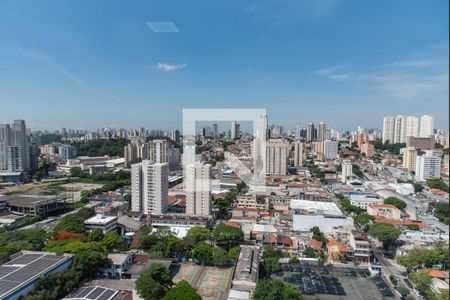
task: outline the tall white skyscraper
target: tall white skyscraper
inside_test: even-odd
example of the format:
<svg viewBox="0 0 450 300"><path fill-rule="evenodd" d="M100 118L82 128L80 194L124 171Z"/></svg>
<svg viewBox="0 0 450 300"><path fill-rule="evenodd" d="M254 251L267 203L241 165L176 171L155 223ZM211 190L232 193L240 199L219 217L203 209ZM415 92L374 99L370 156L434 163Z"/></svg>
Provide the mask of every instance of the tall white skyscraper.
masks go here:
<svg viewBox="0 0 450 300"><path fill-rule="evenodd" d="M185 166L185 178L186 182L185 186L186 190L186 215L209 216L210 214L211 185L210 180L210 165L201 163L193 163Z"/></svg>
<svg viewBox="0 0 450 300"><path fill-rule="evenodd" d="M427 150L424 155L417 156L416 165L415 175L417 179L424 180L431 179L440 178L441 164L441 157L433 155L433 150Z"/></svg>
<svg viewBox="0 0 450 300"><path fill-rule="evenodd" d="M395 129L395 117L393 116L386 116L385 118L384 116L383 127L383 134L382 139L384 144L388 140L390 144L394 143Z"/></svg>
<svg viewBox="0 0 450 300"><path fill-rule="evenodd" d="M301 167L303 164L303 144L301 141L297 140L294 144L294 166L297 167Z"/></svg>
<svg viewBox="0 0 450 300"><path fill-rule="evenodd" d="M300 123L296 123L295 130L295 139L300 139L301 137L301 125Z"/></svg>
<svg viewBox="0 0 450 300"><path fill-rule="evenodd" d="M270 139L266 144L266 173L276 175L287 175L287 166L289 151L290 147L288 143L281 139Z"/></svg>
<svg viewBox="0 0 450 300"><path fill-rule="evenodd" d="M154 161L144 160L140 163L131 165L131 176L132 202L131 200L132 211L139 212L146 214L162 214L166 212L168 207L168 180L169 170L168 163L155 163Z"/></svg>
<svg viewBox="0 0 450 300"><path fill-rule="evenodd" d="M424 115L421 117L420 118L419 133L419 137L429 137L434 134L434 117L429 115Z"/></svg>
<svg viewBox="0 0 450 300"><path fill-rule="evenodd" d="M317 135L317 140L320 142L322 142L326 140L326 124L324 122L320 122L318 126Z"/></svg>

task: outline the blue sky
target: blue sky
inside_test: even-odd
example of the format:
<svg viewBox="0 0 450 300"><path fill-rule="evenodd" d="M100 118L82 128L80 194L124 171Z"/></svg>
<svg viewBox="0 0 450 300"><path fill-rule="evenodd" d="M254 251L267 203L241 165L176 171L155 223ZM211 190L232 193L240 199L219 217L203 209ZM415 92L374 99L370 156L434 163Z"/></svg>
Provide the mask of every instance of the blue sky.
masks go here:
<svg viewBox="0 0 450 300"><path fill-rule="evenodd" d="M16 118L23 118L35 129L118 127L132 128L139 127L170 129L181 127L182 108L266 108L271 122L293 129L295 122L324 121L343 130L352 129L359 125L369 128L382 126L382 116L390 114L433 114L436 118L436 127L447 129L449 120L448 55L448 0L376 0L340 0L170 1L124 1L102 0L90 1L0 0L0 122L10 122Z"/></svg>

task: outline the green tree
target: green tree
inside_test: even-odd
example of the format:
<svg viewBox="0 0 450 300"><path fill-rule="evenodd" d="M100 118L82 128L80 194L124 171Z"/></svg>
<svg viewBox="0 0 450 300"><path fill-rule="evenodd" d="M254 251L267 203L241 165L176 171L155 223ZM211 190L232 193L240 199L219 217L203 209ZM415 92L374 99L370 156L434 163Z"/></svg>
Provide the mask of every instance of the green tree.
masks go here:
<svg viewBox="0 0 450 300"><path fill-rule="evenodd" d="M208 264L212 259L212 246L206 243L202 242L199 242L195 247L192 252L192 257L202 264Z"/></svg>
<svg viewBox="0 0 450 300"><path fill-rule="evenodd" d="M439 220L447 225L449 225L449 204L445 202L433 202L429 203L429 208L434 210L434 214Z"/></svg>
<svg viewBox="0 0 450 300"><path fill-rule="evenodd" d="M414 230L416 231L420 229L419 225L417 224L408 224L407 227L409 230Z"/></svg>
<svg viewBox="0 0 450 300"><path fill-rule="evenodd" d="M418 272L412 273L410 276L411 281L416 285L417 289L421 294L425 295L427 294L429 290L429 286L431 283L431 279L429 275L426 271L420 271Z"/></svg>
<svg viewBox="0 0 450 300"><path fill-rule="evenodd" d="M406 203L403 201L395 197L388 197L388 198L384 200L384 204L387 204L392 205L398 208L398 209L402 209L406 208Z"/></svg>
<svg viewBox="0 0 450 300"><path fill-rule="evenodd" d="M239 256L240 250L240 246L234 246L236 247L232 247L229 251L228 254L231 260L232 259L237 259Z"/></svg>
<svg viewBox="0 0 450 300"><path fill-rule="evenodd" d="M141 276L136 282L136 289L140 297L144 298L146 300L158 300L162 299L172 285L172 283L169 272L167 268L160 264L154 264L147 268Z"/></svg>
<svg viewBox="0 0 450 300"><path fill-rule="evenodd" d="M260 280L257 285L255 290L253 299L256 300L298 300L302 299L301 293L296 287L292 285L279 280Z"/></svg>
<svg viewBox="0 0 450 300"><path fill-rule="evenodd" d="M81 177L83 174L83 169L82 171L81 167L71 167L70 170L70 176L73 177Z"/></svg>
<svg viewBox="0 0 450 300"><path fill-rule="evenodd" d="M439 189L448 193L449 191L449 187L446 183L439 179L429 179L431 180L427 180L427 184L429 188L434 189Z"/></svg>
<svg viewBox="0 0 450 300"><path fill-rule="evenodd" d="M196 226L189 229L189 231L187 233L186 238L193 240L195 243L202 242L209 239L211 235L211 233L209 229L205 227Z"/></svg>
<svg viewBox="0 0 450 300"><path fill-rule="evenodd" d="M194 288L190 286L188 282L184 280L181 280L177 285L167 292L167 294L161 299L164 300L181 300L179 299L188 300L199 300L203 299L199 296Z"/></svg>
<svg viewBox="0 0 450 300"><path fill-rule="evenodd" d="M230 259L228 252L218 247L213 247L211 250L211 263L216 266L223 266L227 265Z"/></svg>
<svg viewBox="0 0 450 300"><path fill-rule="evenodd" d="M316 256L316 254L313 248L308 246L308 248L307 246L304 252L304 255L309 258L315 258Z"/></svg>
<svg viewBox="0 0 450 300"><path fill-rule="evenodd" d="M407 254L403 256L397 257L397 261L403 266L410 271L415 270L421 268L430 268L434 265L440 265L445 268L448 267L449 259L449 248L439 244L432 249L421 248L417 248L410 250Z"/></svg>
<svg viewBox="0 0 450 300"><path fill-rule="evenodd" d="M350 200L347 198L343 198L341 201L342 206L346 212L347 211L348 213L352 213L359 214L361 212L361 208L357 206L351 204Z"/></svg>
<svg viewBox="0 0 450 300"><path fill-rule="evenodd" d="M354 217L353 218L356 223L361 226L369 224L369 223L375 219L373 216L366 214L361 214Z"/></svg>
<svg viewBox="0 0 450 300"><path fill-rule="evenodd" d="M382 242L385 249L389 248L389 246L397 240L401 233L401 230L397 228L393 225L384 223L376 223L372 225L369 228L368 234Z"/></svg>
<svg viewBox="0 0 450 300"><path fill-rule="evenodd" d="M242 240L243 242L243 234L242 230L239 229L225 224L219 224L214 228L213 235L212 233L213 238L217 244L223 246L228 249L229 249L233 246L238 245Z"/></svg>
<svg viewBox="0 0 450 300"><path fill-rule="evenodd" d="M91 230L88 236L88 241L99 241L103 239L104 235L102 230L98 228L95 228Z"/></svg>

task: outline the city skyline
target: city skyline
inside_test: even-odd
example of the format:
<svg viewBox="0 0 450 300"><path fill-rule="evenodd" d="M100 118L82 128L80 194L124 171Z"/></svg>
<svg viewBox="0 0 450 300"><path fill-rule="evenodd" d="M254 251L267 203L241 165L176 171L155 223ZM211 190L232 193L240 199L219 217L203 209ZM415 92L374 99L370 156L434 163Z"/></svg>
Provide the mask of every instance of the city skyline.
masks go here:
<svg viewBox="0 0 450 300"><path fill-rule="evenodd" d="M182 109L191 107L212 108L267 108L272 123L292 129L298 121L304 126L308 121L322 121L346 130L360 126L367 128L382 128L381 119L387 115L435 115L436 128L448 129L448 2L384 1L375 3L354 1L320 1L245 2L233 1L226 4L203 2L197 5L210 12L206 14L186 3L136 2L127 6L126 14L118 1L97 2L79 6L53 1L32 2L22 1L0 1L0 98L9 108L0 110L0 117L4 122L16 119L27 120L29 128L40 130L62 128L154 128L169 129L181 127Z"/></svg>

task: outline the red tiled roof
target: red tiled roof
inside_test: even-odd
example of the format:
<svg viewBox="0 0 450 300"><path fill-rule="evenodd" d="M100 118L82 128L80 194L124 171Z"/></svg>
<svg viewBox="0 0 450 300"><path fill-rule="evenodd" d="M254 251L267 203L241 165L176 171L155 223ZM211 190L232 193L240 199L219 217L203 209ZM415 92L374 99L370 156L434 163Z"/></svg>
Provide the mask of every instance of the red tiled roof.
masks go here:
<svg viewBox="0 0 450 300"><path fill-rule="evenodd" d="M370 204L368 205L372 208L383 208L398 209L398 208L393 205L389 204Z"/></svg>
<svg viewBox="0 0 450 300"><path fill-rule="evenodd" d="M449 278L449 277L448 273L443 272L443 271L432 269L427 270L427 271L430 277L442 279L445 279Z"/></svg>
<svg viewBox="0 0 450 300"><path fill-rule="evenodd" d="M241 227L240 223L233 221L228 221L226 224L226 225L240 229Z"/></svg>
<svg viewBox="0 0 450 300"><path fill-rule="evenodd" d="M313 249L316 250L320 250L322 246L322 243L321 242L314 239L311 239L311 240L310 244Z"/></svg>
<svg viewBox="0 0 450 300"><path fill-rule="evenodd" d="M374 222L379 223L385 223L395 225L408 225L417 224L421 230L422 229L426 227L424 225L421 221L403 220L397 220L387 219L380 217L376 217L376 218L374 221Z"/></svg>

